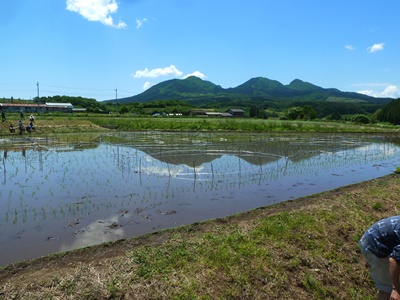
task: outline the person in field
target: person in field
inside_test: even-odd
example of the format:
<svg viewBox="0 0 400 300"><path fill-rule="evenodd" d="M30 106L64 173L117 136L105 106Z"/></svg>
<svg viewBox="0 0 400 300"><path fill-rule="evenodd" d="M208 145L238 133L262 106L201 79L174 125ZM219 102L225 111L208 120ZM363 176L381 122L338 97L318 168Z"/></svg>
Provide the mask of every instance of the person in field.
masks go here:
<svg viewBox="0 0 400 300"><path fill-rule="evenodd" d="M372 225L363 235L359 241L360 248L363 255L367 261L370 267L370 273L375 283L375 286L378 291L378 300L390 299L391 300L400 300L400 216L393 216L381 220Z"/></svg>
<svg viewBox="0 0 400 300"><path fill-rule="evenodd" d="M21 120L17 121L19 122L18 126L19 130L19 133L21 136L24 129L24 127Z"/></svg>

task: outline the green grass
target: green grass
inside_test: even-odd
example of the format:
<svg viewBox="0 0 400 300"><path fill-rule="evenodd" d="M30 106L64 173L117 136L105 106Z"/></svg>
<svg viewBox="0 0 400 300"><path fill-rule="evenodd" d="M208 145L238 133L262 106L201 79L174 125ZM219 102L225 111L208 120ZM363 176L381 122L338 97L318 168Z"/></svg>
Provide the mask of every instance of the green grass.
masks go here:
<svg viewBox="0 0 400 300"><path fill-rule="evenodd" d="M311 121L289 121L273 119L261 120L263 119L239 118L212 118L190 117L138 117L126 115L121 115L115 116L96 114L42 114L36 116L35 126L38 129L30 135L61 133L104 131L111 129L122 131L136 131L149 130L172 131L246 131L261 132L266 131L289 132L353 132L357 133L378 132L398 132L400 128L387 124L371 124L363 125L341 122ZM7 118L7 122L0 122L0 135L18 135L18 133L10 134L8 127L11 122L16 126L20 115L14 114L10 114ZM28 120L24 119L24 124L28 125Z"/></svg>
<svg viewBox="0 0 400 300"><path fill-rule="evenodd" d="M349 123L313 121L289 121L279 120L243 119L205 118L139 118L117 117L88 117L88 120L99 126L116 128L123 131L140 130L185 130L194 131L198 130L211 131L219 130L222 131L252 131L256 132L263 131L282 131L305 132L385 132L390 131L397 132L399 129L395 126L379 124L369 125L358 125Z"/></svg>

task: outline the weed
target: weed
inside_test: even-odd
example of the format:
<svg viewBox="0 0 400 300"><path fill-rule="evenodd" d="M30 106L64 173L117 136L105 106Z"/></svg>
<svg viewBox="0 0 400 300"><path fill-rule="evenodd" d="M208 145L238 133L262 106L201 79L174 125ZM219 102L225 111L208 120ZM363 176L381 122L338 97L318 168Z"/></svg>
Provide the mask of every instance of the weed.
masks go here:
<svg viewBox="0 0 400 300"><path fill-rule="evenodd" d="M372 208L375 210L382 210L383 206L382 202L378 202L380 201L376 202L372 205Z"/></svg>

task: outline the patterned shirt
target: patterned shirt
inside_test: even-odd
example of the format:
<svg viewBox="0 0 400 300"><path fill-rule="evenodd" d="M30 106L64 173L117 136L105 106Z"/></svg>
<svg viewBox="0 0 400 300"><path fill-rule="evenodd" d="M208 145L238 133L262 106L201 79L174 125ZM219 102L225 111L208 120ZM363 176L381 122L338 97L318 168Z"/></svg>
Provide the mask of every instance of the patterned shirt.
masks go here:
<svg viewBox="0 0 400 300"><path fill-rule="evenodd" d="M380 258L384 258L389 256L396 260L400 265L400 216L394 216L379 221L370 227L364 234L360 240L359 244L363 249L368 251L372 253L376 256Z"/></svg>

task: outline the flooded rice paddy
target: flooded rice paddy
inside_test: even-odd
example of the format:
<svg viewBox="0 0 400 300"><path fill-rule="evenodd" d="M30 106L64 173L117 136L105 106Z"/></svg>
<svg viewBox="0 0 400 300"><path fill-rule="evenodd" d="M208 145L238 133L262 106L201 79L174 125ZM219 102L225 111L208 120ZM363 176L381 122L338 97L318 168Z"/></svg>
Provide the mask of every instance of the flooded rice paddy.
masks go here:
<svg viewBox="0 0 400 300"><path fill-rule="evenodd" d="M163 229L229 215L320 192L390 174L400 165L400 138L390 135L298 134L178 133L145 132L51 136L53 137L3 138L0 143L0 267L14 262L110 241L137 236Z"/></svg>

